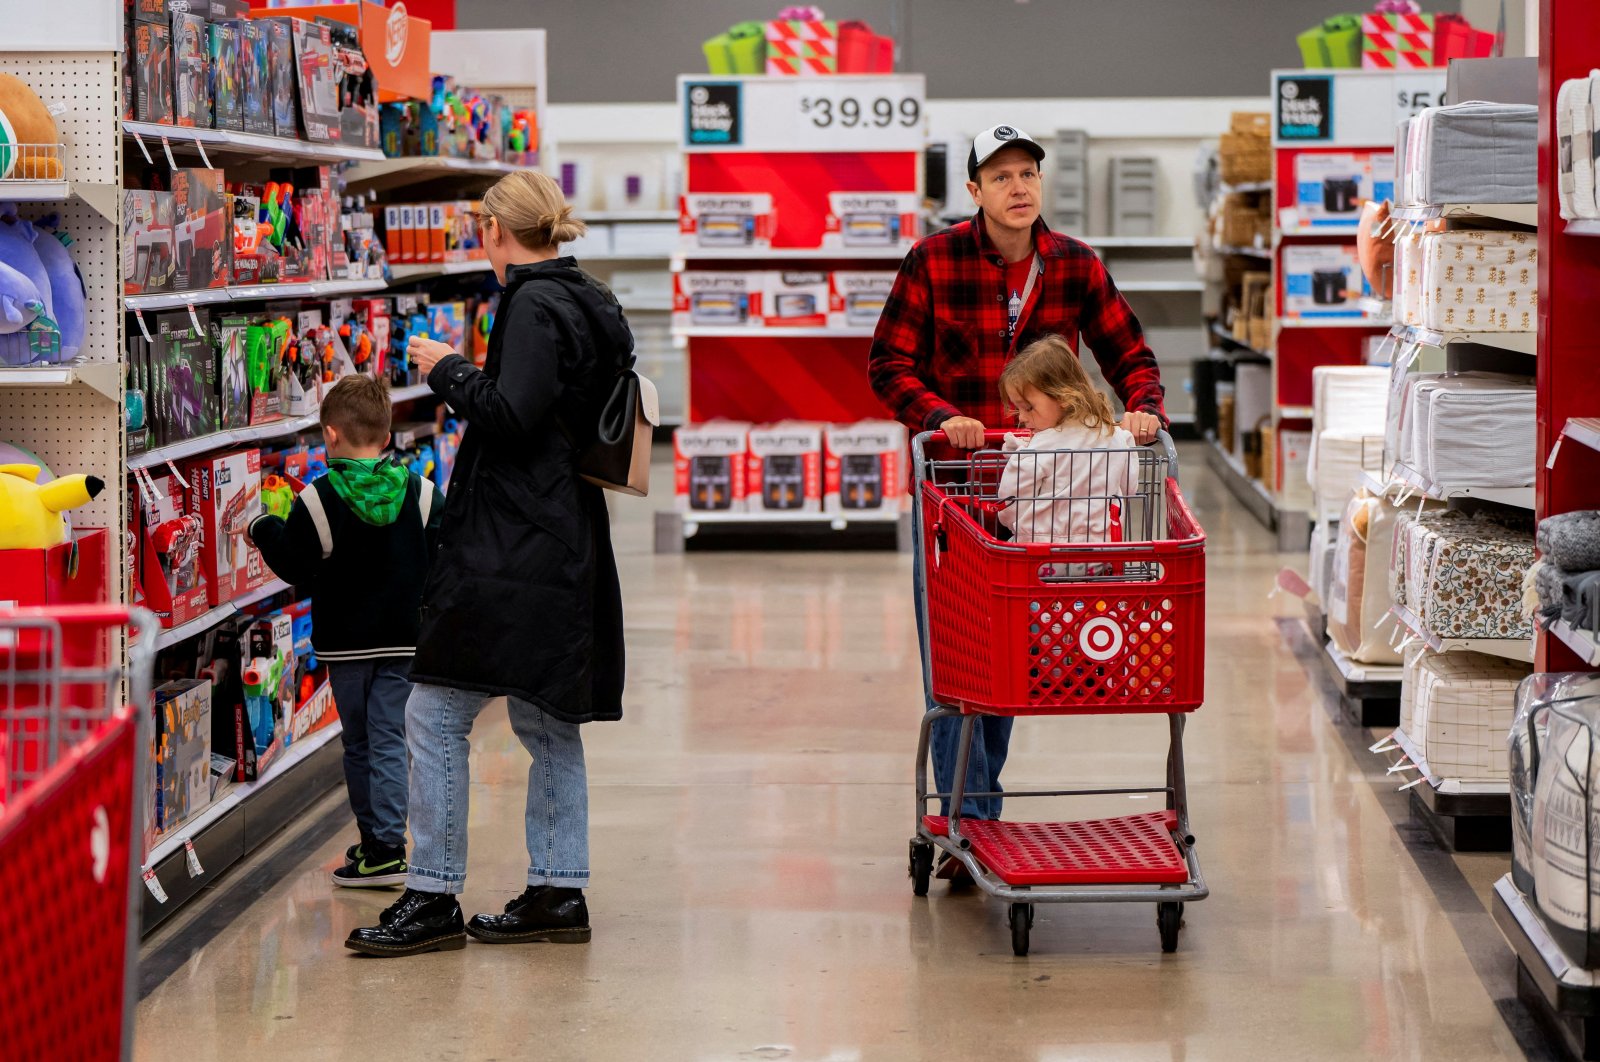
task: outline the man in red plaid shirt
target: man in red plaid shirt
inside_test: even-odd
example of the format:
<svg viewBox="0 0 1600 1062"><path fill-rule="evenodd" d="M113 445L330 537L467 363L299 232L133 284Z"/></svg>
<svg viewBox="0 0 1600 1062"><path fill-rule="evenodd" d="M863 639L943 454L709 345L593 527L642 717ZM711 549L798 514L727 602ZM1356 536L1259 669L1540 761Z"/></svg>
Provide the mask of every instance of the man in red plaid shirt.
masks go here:
<svg viewBox="0 0 1600 1062"><path fill-rule="evenodd" d="M1095 253L1086 244L1052 231L1040 220L1042 147L1015 127L1002 125L978 134L968 160L969 190L980 212L972 219L921 240L906 257L878 323L868 362L873 390L888 409L914 432L943 429L956 445L973 450L982 446L984 429L1007 428L998 382L1001 370L1014 353L1044 334L1059 334L1076 348L1080 332L1127 411L1121 423L1142 443L1152 441L1165 418L1159 369L1133 312Z"/></svg>
<svg viewBox="0 0 1600 1062"><path fill-rule="evenodd" d="M1126 409L1121 423L1141 443L1152 442L1165 419L1159 369L1134 314L1095 253L1083 243L1050 230L1040 218L1042 147L1015 126L998 125L976 136L968 158L968 189L979 211L974 218L921 240L904 260L877 327L869 358L870 383L882 403L913 432L942 429L956 446L981 449L985 430L1006 427L998 377L1016 351L1045 334L1062 335L1075 349L1081 333ZM977 715L964 792L996 795L963 798L962 816L998 820L1001 808L999 775L1008 753L1012 717ZM962 721L947 717L934 722L930 740L936 790L951 793ZM938 871L954 885L971 884L965 867L946 854ZM924 651L922 563L916 561L917 618Z"/></svg>

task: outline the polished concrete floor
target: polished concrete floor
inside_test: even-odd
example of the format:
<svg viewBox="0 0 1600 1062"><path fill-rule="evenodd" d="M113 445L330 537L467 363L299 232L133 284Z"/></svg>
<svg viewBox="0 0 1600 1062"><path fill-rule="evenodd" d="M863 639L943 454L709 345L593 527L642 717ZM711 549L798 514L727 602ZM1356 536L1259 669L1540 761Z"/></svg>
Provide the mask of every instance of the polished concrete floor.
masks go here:
<svg viewBox="0 0 1600 1062"><path fill-rule="evenodd" d="M1186 446L1185 482L1210 535L1207 705L1190 720L1188 761L1194 824L1212 898L1189 906L1180 952L1162 956L1151 906L1041 906L1028 958L1012 957L1003 906L978 894L913 896L904 870L920 677L907 558L887 553L706 553L661 558L650 553L649 503L621 504L617 521L631 650L626 722L586 728L593 808L592 945L490 947L397 960L360 959L340 946L350 927L372 923L394 893L333 891L326 879L353 835L337 794L233 877L239 882L147 941L136 1058L864 1060L929 1059L1471 1059L1548 1057L1548 1047L1514 1002L1513 961L1483 905L1508 857L1445 855L1413 824L1362 733L1334 724L1327 686L1296 659L1307 643L1268 595L1284 558ZM1160 719L1029 719L1018 724L1007 784L1159 783L1166 739ZM521 888L525 757L501 711L489 711L476 730L468 911L495 909ZM1143 809L1126 797L1089 803L1088 813Z"/></svg>

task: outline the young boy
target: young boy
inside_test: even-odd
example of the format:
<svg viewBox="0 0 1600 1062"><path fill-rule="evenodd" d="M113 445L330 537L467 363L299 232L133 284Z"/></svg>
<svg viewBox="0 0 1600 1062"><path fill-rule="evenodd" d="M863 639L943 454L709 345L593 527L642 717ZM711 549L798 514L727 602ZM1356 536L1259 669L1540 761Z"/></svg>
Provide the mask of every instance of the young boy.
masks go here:
<svg viewBox="0 0 1600 1062"><path fill-rule="evenodd" d="M346 865L333 872L333 884L348 887L395 887L405 883L408 775L405 712L411 689L409 673L419 626L421 597L444 505L434 486L382 455L389 441L392 412L386 386L374 377L353 374L338 381L323 398L320 415L330 471L301 492L286 520L266 514L254 519L248 533L273 571L284 580L311 593L315 655L328 662L335 701L343 725L344 769L351 804L360 832L360 843L346 851Z"/></svg>

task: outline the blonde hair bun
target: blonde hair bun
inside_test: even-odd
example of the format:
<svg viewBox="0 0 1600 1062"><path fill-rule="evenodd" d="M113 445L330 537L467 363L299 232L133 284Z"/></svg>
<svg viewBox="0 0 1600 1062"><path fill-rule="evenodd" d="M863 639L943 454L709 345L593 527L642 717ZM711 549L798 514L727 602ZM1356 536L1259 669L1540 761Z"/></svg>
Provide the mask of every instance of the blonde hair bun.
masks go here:
<svg viewBox="0 0 1600 1062"><path fill-rule="evenodd" d="M505 176L487 191L483 198L484 211L505 227L517 242L531 249L553 248L576 240L587 232L586 224L576 218L574 208L566 202L559 184L547 174L532 170L521 170Z"/></svg>

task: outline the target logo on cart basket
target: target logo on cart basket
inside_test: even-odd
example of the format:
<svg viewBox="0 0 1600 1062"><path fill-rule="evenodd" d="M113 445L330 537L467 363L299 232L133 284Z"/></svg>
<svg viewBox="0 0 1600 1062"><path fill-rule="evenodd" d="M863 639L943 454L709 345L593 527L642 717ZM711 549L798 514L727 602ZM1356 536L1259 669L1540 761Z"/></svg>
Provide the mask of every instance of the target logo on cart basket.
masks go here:
<svg viewBox="0 0 1600 1062"><path fill-rule="evenodd" d="M1124 634L1119 624L1111 618L1102 616L1090 620L1081 627L1078 639L1079 645L1084 655L1097 662L1104 662L1112 659L1120 653L1124 644Z"/></svg>

